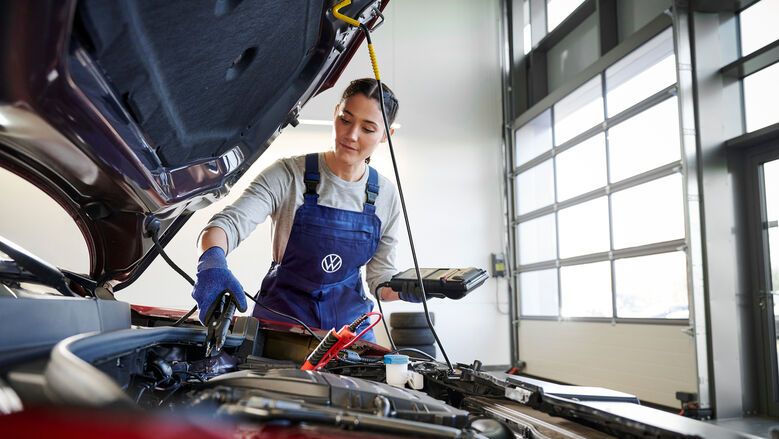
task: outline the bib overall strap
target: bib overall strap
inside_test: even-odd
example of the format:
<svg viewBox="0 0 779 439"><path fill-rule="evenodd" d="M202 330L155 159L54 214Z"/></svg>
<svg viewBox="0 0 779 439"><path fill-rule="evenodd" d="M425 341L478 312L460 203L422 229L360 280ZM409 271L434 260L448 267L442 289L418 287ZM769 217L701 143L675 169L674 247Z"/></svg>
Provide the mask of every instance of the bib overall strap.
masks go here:
<svg viewBox="0 0 779 439"><path fill-rule="evenodd" d="M304 182L306 187L306 191L304 195L304 202L307 203L317 204L318 197L317 188L320 178L318 163L318 154L316 153L306 154L305 161L305 165Z"/></svg>
<svg viewBox="0 0 779 439"><path fill-rule="evenodd" d="M372 213L375 212L375 202L378 196L379 192L378 174L376 170L368 165L369 173L368 180L366 184L366 201L364 204L364 212Z"/></svg>

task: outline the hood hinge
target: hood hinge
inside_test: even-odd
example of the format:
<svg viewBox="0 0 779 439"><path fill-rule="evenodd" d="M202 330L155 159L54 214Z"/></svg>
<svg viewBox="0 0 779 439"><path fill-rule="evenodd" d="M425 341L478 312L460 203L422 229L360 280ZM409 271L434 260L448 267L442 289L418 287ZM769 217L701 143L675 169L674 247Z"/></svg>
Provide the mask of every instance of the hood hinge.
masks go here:
<svg viewBox="0 0 779 439"><path fill-rule="evenodd" d="M98 299L109 300L116 300L115 296L113 292L113 285L106 283L105 284L98 286L94 289L94 294Z"/></svg>

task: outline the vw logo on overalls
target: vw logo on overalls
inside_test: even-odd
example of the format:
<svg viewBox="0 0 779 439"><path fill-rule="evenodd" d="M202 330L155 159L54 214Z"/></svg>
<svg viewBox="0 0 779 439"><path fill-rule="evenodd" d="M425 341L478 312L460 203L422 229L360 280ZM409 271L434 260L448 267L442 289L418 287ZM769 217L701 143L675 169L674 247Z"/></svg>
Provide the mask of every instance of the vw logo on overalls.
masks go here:
<svg viewBox="0 0 779 439"><path fill-rule="evenodd" d="M333 273L337 271L341 268L342 264L342 259L339 255L335 254L329 254L323 258L321 265L323 270L327 273Z"/></svg>

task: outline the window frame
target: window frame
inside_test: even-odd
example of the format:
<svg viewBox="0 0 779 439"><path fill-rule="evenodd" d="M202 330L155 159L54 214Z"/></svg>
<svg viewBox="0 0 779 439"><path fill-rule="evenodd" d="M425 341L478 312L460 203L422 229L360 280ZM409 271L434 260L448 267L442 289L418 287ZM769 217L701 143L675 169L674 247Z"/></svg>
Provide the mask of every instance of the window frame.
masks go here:
<svg viewBox="0 0 779 439"><path fill-rule="evenodd" d="M521 303L521 294L519 282L520 273L553 268L557 270L558 282L558 316L522 315L520 306L516 313L520 320L555 320L672 325L689 325L693 319L693 304L691 288L691 274L688 269L688 297L689 317L681 319L635 318L617 317L616 306L615 260L629 257L646 256L683 250L687 257L688 267L691 262L689 239L688 203L685 196L685 238L624 249L613 249L611 194L629 188L677 173L687 180L684 146L684 142L680 142L680 159L614 183L608 174L606 186L579 195L561 202L557 201L557 162L553 159L555 200L553 204L511 218L510 225L513 238L510 242L512 258L516 263L512 270L514 288L518 295L517 301ZM604 133L616 125L674 96L678 96L679 88L678 82L655 93L610 118L606 117L606 70L642 45L671 27L670 17L660 16L621 44L626 49L618 54L613 51L582 72L573 80L549 95L514 121L510 129L513 134L524 125L546 111L550 110L554 127L554 105L569 94L596 77L600 77L604 116L604 122L590 128L555 147L555 133L553 128L552 148L517 167L512 160L507 182L514 188L519 174L544 162L594 136ZM562 305L561 294L560 267L600 261L610 261L612 282L612 317L563 317L560 309ZM593 200L603 196L608 198L610 251L562 259L559 256L559 221L558 212L562 209ZM557 258L553 260L519 265L518 224L550 214L555 214ZM606 135L606 159L609 164L608 138ZM682 126L680 110L680 132ZM607 165L607 174L611 171Z"/></svg>

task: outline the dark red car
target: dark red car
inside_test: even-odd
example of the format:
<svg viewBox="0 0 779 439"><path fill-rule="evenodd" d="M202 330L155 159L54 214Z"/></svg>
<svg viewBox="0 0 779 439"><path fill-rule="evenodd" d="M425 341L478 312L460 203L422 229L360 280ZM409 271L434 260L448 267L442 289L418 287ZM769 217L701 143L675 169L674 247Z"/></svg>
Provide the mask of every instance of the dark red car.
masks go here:
<svg viewBox="0 0 779 439"><path fill-rule="evenodd" d="M425 379L421 391L384 385L383 347L359 342L320 372L302 371L299 366L319 341L298 325L236 317L220 356L205 357L205 330L194 321L171 327L184 312L137 307L115 300L112 294L135 280L194 212L224 195L285 127L296 124L299 110L315 94L332 86L364 38L359 30L333 17L331 1L298 0L124 1L88 0L9 0L0 4L0 166L28 180L54 198L74 219L87 243L90 256L89 273L72 273L57 268L0 238L0 309L0 437L218 438L223 437L331 438L342 437L733 437L737 435L700 422L641 406L635 397L610 390L564 386L482 369L480 363L447 365L419 358L410 366ZM374 29L388 0L354 0L341 11ZM23 286L33 282L50 288L50 294L33 293ZM3 206L5 214L22 207Z"/></svg>

